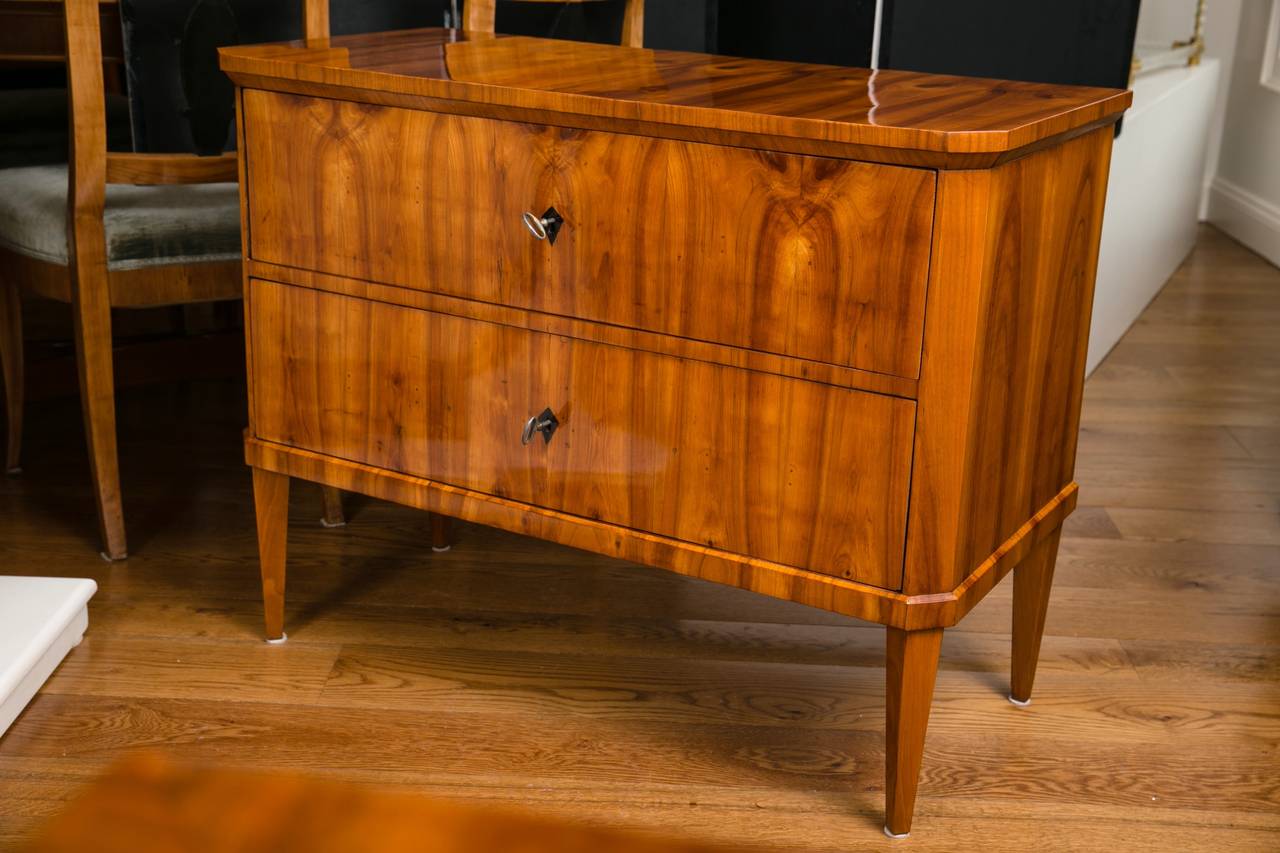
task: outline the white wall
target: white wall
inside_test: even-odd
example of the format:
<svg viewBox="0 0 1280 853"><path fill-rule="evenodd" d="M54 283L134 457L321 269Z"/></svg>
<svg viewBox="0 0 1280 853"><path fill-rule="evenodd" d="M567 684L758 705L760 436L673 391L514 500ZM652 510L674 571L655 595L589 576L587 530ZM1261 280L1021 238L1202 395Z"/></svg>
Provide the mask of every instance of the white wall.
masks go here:
<svg viewBox="0 0 1280 853"><path fill-rule="evenodd" d="M1208 0L1204 24L1205 52L1201 67L1170 69L1138 75L1134 83L1135 100L1114 150L1103 231L1087 370L1097 366L1194 247L1197 220L1208 219L1262 254L1261 223L1280 222L1280 201L1253 188L1270 187L1270 178L1280 179L1280 136L1272 136L1270 105L1261 107L1258 81L1265 26L1272 0ZM1164 47L1188 37L1193 29L1196 0L1143 0L1138 24L1137 43Z"/></svg>
<svg viewBox="0 0 1280 853"><path fill-rule="evenodd" d="M1199 66L1167 69L1139 76L1133 84L1134 100L1113 150L1102 235L1087 364L1088 372L1098 365L1190 252L1196 239L1210 125L1218 88L1220 64L1214 59L1205 59Z"/></svg>
<svg viewBox="0 0 1280 853"><path fill-rule="evenodd" d="M1220 153L1217 162L1217 172L1210 185L1208 212L1209 221L1275 264L1280 265L1280 92L1261 84L1262 65L1273 5L1269 0L1246 0L1241 9Z"/></svg>
<svg viewBox="0 0 1280 853"><path fill-rule="evenodd" d="M1210 0L1206 4L1204 26L1205 56L1219 59L1221 67L1212 115L1209 120L1209 134L1202 200L1199 215L1202 220L1207 218L1210 185L1217 171L1240 19L1243 3L1264 4L1270 0ZM1175 41L1188 39L1192 31L1197 0L1144 0L1140 11L1136 41L1138 45L1170 45Z"/></svg>

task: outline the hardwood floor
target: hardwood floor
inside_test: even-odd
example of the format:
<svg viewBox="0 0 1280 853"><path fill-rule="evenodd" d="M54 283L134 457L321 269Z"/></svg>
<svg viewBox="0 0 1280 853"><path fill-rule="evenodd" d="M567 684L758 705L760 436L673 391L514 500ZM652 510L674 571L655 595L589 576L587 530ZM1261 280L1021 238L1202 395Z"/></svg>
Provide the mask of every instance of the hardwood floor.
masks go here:
<svg viewBox="0 0 1280 853"><path fill-rule="evenodd" d="M80 418L74 398L32 404L21 477L0 479L0 572L95 577L88 635L0 743L0 849L16 845L125 749L160 748L179 760L304 771L466 800L511 802L589 822L660 829L737 845L815 851L875 849L950 850L1274 850L1280 848L1280 311L1280 271L1208 228L1195 252L1088 383L1080 447L1081 506L1063 536L1033 705L1021 710L1008 704L1011 583L1005 582L944 640L912 838L890 844L880 833L883 796L884 630L822 612L473 526L459 525L454 549L433 554L427 516L385 504L352 500L346 528L324 529L318 490L293 488L287 645L264 644L249 470L242 465L243 387L207 382L122 391L117 411L132 557L112 566L98 559Z"/></svg>

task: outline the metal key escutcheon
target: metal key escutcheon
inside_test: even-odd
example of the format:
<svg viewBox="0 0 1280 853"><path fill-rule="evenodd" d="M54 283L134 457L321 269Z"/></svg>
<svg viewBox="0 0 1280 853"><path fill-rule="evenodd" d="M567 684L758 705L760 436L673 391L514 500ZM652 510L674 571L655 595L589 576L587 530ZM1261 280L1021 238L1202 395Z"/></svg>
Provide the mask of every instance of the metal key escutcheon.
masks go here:
<svg viewBox="0 0 1280 853"><path fill-rule="evenodd" d="M525 425L521 435L522 444L526 445L530 443L536 433L541 433L545 443L549 443L553 434L559 426L559 421L549 407L540 414L530 418Z"/></svg>
<svg viewBox="0 0 1280 853"><path fill-rule="evenodd" d="M527 210L523 215L523 220L525 225L535 238L548 241L551 245L555 244L557 236L564 224L564 219L554 207L549 207L540 218Z"/></svg>

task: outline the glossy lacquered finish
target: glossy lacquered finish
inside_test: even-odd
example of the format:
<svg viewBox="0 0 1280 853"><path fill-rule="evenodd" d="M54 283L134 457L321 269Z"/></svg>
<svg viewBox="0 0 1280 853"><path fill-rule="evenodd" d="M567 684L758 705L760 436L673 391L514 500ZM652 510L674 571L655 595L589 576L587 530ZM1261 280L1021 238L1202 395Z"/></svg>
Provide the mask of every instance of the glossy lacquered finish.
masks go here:
<svg viewBox="0 0 1280 853"><path fill-rule="evenodd" d="M257 438L691 543L888 588L899 587L915 405L910 401L706 363L630 350L283 285L253 280L253 383L258 399L273 402L257 411ZM558 421L553 433L522 442L525 423L548 408Z"/></svg>
<svg viewBox="0 0 1280 853"><path fill-rule="evenodd" d="M889 628L885 827L894 835L909 831L942 634L1018 565L1012 697L1029 697L1062 521L1075 507L1074 463L1087 330L1114 120L1129 100L1123 92L770 63L434 30L224 50L224 65L241 86L252 408L245 457L255 469L269 637L283 636L283 477L298 477L882 623Z"/></svg>
<svg viewBox="0 0 1280 853"><path fill-rule="evenodd" d="M933 171L359 104L251 90L244 95L245 121L256 130L247 138L250 254L262 261L679 336L912 378L918 373L936 179ZM522 225L526 212L540 216L551 207L565 220L554 241L537 239Z"/></svg>
<svg viewBox="0 0 1280 853"><path fill-rule="evenodd" d="M589 126L600 121L644 123L646 135L680 135L680 127L712 135L737 133L880 149L883 156L898 152L895 162L907 162L912 155L931 165L993 163L1003 155L1104 122L1111 123L1132 99L1127 91L769 61L432 29L221 49L222 66L238 83L254 84L259 77L274 80L269 89L293 88L289 83L322 85L349 98L381 101L387 94L432 100L434 109L511 116L534 111L556 115L556 125Z"/></svg>

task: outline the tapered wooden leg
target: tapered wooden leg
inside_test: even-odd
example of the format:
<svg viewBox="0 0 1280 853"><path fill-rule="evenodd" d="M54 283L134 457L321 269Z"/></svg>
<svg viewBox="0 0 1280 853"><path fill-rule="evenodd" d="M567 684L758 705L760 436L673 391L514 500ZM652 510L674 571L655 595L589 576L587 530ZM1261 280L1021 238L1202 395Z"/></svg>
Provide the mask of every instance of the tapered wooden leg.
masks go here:
<svg viewBox="0 0 1280 853"><path fill-rule="evenodd" d="M452 522L450 517L436 513L431 513L432 550L438 552L446 552L451 549L453 543Z"/></svg>
<svg viewBox="0 0 1280 853"><path fill-rule="evenodd" d="M288 507L290 480L289 476L254 467L252 470L265 619L266 637L268 642L278 643L285 641L284 616Z"/></svg>
<svg viewBox="0 0 1280 853"><path fill-rule="evenodd" d="M330 528L345 526L346 522L342 500L342 491L336 488L322 485L321 489L323 505L323 515L321 521L322 526Z"/></svg>
<svg viewBox="0 0 1280 853"><path fill-rule="evenodd" d="M1012 648L1012 668L1010 700L1021 707L1029 704L1038 661L1061 530L1060 527L1035 547L1014 570Z"/></svg>
<svg viewBox="0 0 1280 853"><path fill-rule="evenodd" d="M106 281L95 280L81 283L74 291L72 304L81 400L93 483L99 519L104 558L111 560L125 559L127 548L118 469L110 308L107 300Z"/></svg>
<svg viewBox="0 0 1280 853"><path fill-rule="evenodd" d="M910 831L943 631L939 629L908 631L889 627L887 631L886 764L886 810L885 833L895 837L905 836Z"/></svg>
<svg viewBox="0 0 1280 853"><path fill-rule="evenodd" d="M20 469L20 454L22 435L24 392L24 380L23 342L20 295L16 285L0 282L0 374L3 378L7 417L7 447L5 468L8 473L17 473Z"/></svg>

